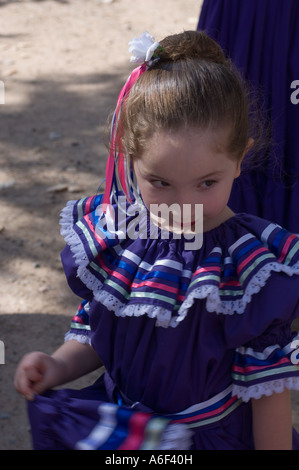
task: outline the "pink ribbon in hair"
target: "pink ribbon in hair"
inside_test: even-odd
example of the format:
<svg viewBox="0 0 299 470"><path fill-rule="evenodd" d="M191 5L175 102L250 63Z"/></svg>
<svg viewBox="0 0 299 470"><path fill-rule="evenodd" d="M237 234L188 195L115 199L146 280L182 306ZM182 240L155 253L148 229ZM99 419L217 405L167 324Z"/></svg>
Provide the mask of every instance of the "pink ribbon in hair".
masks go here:
<svg viewBox="0 0 299 470"><path fill-rule="evenodd" d="M110 196L112 188L115 171L116 159L117 161L119 178L121 186L125 192L128 199L129 197L126 179L125 158L120 145L120 136L118 130L118 123L120 111L125 98L129 93L133 85L136 81L147 69L147 65L144 64L134 69L121 91L118 98L113 120L111 134L111 146L106 168L106 177L105 175L106 185L103 202L104 208L110 204Z"/></svg>

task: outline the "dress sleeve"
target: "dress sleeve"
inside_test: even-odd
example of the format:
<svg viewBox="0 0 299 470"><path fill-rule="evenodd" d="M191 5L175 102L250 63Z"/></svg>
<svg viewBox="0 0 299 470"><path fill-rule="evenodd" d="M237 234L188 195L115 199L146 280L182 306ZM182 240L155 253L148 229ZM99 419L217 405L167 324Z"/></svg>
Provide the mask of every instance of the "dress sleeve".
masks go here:
<svg viewBox="0 0 299 470"><path fill-rule="evenodd" d="M81 343L87 344L91 344L91 331L89 321L89 303L87 300L83 300L79 306L75 315L72 319L71 325L70 326L70 330L66 333L65 338L65 342L72 340L76 340Z"/></svg>
<svg viewBox="0 0 299 470"><path fill-rule="evenodd" d="M294 327L297 323L293 321L299 316L298 277L288 278L280 274L275 274L271 280L252 300L240 323L240 339L243 335L243 342L235 350L235 355L232 369L233 393L246 402L252 398L256 398L282 392L285 388L299 390L299 334Z"/></svg>

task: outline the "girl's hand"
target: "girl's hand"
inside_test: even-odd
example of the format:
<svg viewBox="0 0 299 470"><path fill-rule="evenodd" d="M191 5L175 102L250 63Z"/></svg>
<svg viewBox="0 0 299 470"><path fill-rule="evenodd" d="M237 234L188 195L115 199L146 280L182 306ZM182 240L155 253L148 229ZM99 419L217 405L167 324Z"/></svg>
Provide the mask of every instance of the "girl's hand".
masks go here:
<svg viewBox="0 0 299 470"><path fill-rule="evenodd" d="M32 352L24 356L17 368L15 376L14 384L17 391L25 396L29 400L33 400L35 394L40 394L51 388L76 379L86 374L95 370L103 365L101 360L93 348L88 344L83 344L75 340L72 340L65 343L50 356L41 352Z"/></svg>
<svg viewBox="0 0 299 470"><path fill-rule="evenodd" d="M63 362L41 352L31 352L23 357L16 371L14 382L15 387L18 392L24 395L26 399L32 401L35 394L40 394L50 388L54 387L60 383L63 376L65 368Z"/></svg>

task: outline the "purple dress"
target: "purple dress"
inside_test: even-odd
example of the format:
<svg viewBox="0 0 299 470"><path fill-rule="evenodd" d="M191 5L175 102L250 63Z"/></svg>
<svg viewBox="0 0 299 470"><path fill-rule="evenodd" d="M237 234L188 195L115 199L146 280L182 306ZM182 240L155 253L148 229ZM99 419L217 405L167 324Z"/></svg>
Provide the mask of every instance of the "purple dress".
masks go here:
<svg viewBox="0 0 299 470"><path fill-rule="evenodd" d="M83 299L65 338L90 343L104 362L106 373L92 386L82 390L51 390L28 404L35 449L154 449L158 448L236 450L254 449L250 399L290 389L299 389L298 345L299 337L290 325L299 313L299 238L278 226L249 214L237 214L216 228L203 234L202 247L195 250L186 249L186 240L169 232L167 239L158 228L158 238L149 238L147 215L140 217L138 237L125 238L116 217L116 234L107 220L102 221L101 195L70 202L62 212L62 231L67 244L61 256L68 282L73 291ZM298 436L294 430L294 448L299 449ZM125 220L127 227L135 218L129 214Z"/></svg>
<svg viewBox="0 0 299 470"><path fill-rule="evenodd" d="M220 44L250 84L260 109L264 110L265 127L270 126L270 144L258 155L258 166L249 164L247 168L236 181L231 194L230 207L236 212L245 211L278 223L294 233L299 233L298 203L299 199L299 160L298 156L299 138L298 128L299 124L299 62L298 58L299 44L299 1L293 0L204 0L198 24L198 30L203 30Z"/></svg>

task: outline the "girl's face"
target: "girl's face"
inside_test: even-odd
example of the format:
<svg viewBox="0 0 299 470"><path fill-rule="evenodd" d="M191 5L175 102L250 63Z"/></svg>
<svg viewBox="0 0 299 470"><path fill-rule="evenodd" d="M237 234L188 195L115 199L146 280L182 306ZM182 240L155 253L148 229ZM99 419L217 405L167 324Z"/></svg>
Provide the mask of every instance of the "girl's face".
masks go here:
<svg viewBox="0 0 299 470"><path fill-rule="evenodd" d="M183 215L183 204L188 204L191 209L191 215L190 226L195 223L195 204L203 204L203 230L206 231L216 227L233 215L227 205L234 179L240 175L240 161L235 160L226 152L228 132L213 130L201 130L196 128L189 130L182 129L176 132L158 131L149 139L148 144L142 155L134 159L133 165L140 191L144 202L150 211L153 204L158 205L165 204L169 207L173 204L178 204ZM184 219L184 228L187 223Z"/></svg>

